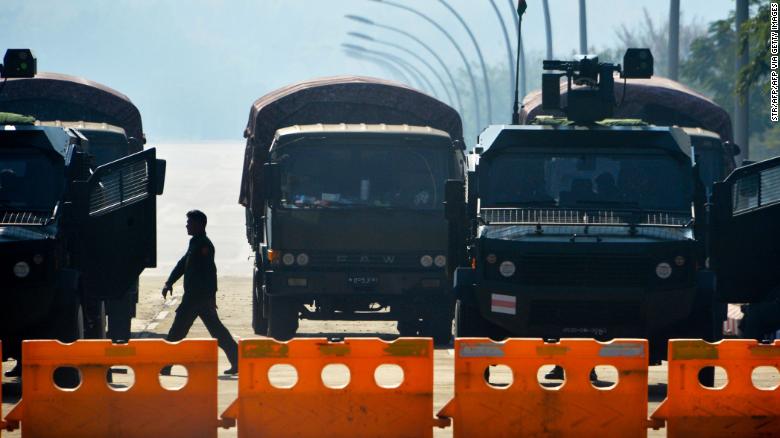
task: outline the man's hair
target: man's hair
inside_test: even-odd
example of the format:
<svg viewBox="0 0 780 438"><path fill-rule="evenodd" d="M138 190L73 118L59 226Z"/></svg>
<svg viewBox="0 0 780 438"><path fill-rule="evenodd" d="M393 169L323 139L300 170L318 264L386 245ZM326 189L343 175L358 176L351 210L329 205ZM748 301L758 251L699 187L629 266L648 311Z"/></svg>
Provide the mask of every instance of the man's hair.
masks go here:
<svg viewBox="0 0 780 438"><path fill-rule="evenodd" d="M205 227L207 223L207 216L202 211L195 209L197 210L192 210L187 212L186 214L187 218L188 218L201 224Z"/></svg>

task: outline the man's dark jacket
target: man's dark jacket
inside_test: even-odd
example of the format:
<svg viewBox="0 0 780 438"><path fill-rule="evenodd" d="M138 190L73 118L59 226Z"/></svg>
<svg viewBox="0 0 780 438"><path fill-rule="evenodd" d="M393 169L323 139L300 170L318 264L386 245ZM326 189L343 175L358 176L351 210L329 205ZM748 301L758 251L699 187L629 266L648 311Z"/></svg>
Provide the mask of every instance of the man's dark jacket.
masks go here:
<svg viewBox="0 0 780 438"><path fill-rule="evenodd" d="M172 285L184 275L184 294L181 305L190 304L196 305L215 302L217 286L216 266L214 260L215 248L204 232L203 234L194 235L190 240L187 252L178 262L168 278L166 284Z"/></svg>

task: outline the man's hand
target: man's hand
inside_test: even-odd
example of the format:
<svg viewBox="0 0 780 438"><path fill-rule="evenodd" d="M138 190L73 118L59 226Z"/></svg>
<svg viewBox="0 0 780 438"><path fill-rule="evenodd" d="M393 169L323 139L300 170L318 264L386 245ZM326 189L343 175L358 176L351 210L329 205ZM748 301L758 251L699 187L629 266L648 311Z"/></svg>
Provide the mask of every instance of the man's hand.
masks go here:
<svg viewBox="0 0 780 438"><path fill-rule="evenodd" d="M163 299L166 299L167 294L170 294L172 297L172 287L168 284L166 283L163 287L161 292Z"/></svg>

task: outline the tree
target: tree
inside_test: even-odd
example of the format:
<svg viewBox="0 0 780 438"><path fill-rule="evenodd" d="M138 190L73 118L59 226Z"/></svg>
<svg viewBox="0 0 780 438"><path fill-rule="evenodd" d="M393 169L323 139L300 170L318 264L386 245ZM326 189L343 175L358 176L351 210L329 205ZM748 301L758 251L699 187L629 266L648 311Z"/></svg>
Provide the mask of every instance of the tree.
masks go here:
<svg viewBox="0 0 780 438"><path fill-rule="evenodd" d="M748 92L749 104L749 124L751 139L751 159L760 159L780 154L780 131L767 136L770 126L766 96L769 88L769 68L767 55L769 31L769 0L758 0L751 3L757 10L744 24L738 35L735 28L735 14L732 10L728 18L710 23L706 34L696 39L691 43L690 54L681 64L681 75L684 82L707 95L732 114L735 104L737 85ZM737 38L747 41L750 52L750 62L738 75L735 69L735 63Z"/></svg>

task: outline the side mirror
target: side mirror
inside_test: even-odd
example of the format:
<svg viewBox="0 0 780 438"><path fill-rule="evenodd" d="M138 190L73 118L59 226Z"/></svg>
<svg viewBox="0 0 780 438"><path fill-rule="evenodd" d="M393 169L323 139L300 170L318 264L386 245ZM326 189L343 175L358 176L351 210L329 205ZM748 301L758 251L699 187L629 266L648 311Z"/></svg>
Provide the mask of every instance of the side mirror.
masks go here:
<svg viewBox="0 0 780 438"><path fill-rule="evenodd" d="M448 221L454 221L463 217L465 205L465 185L463 180L447 180L445 184L445 216Z"/></svg>
<svg viewBox="0 0 780 438"><path fill-rule="evenodd" d="M156 195L162 195L164 190L165 177L166 171L166 161L162 159L155 159L155 166L156 182L155 191Z"/></svg>
<svg viewBox="0 0 780 438"><path fill-rule="evenodd" d="M265 163L263 166L263 185L266 201L272 201L278 199L280 192L281 181L280 180L280 172L278 163Z"/></svg>
<svg viewBox="0 0 780 438"><path fill-rule="evenodd" d="M732 156L737 156L741 154L742 152L741 147L735 143L727 141L723 144L726 146L726 150L731 152Z"/></svg>

